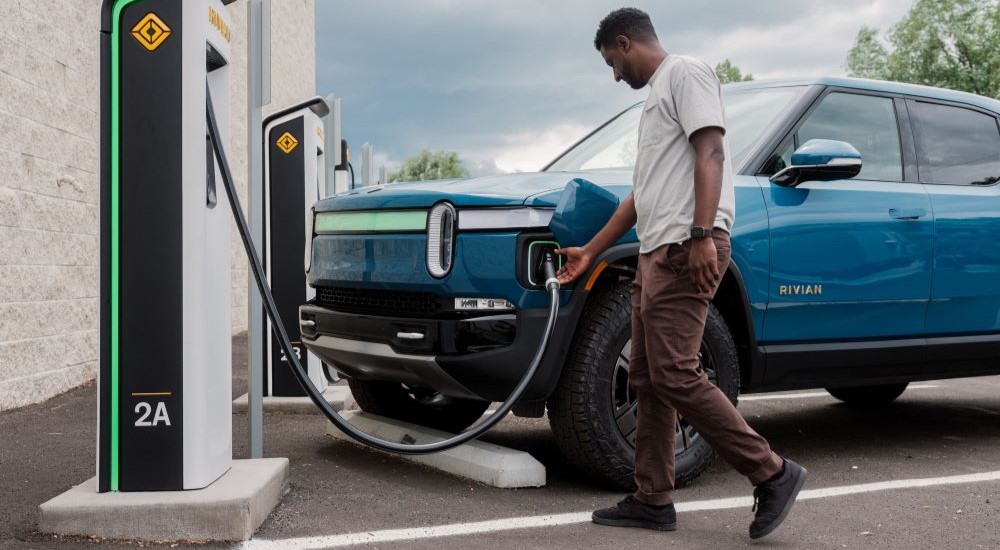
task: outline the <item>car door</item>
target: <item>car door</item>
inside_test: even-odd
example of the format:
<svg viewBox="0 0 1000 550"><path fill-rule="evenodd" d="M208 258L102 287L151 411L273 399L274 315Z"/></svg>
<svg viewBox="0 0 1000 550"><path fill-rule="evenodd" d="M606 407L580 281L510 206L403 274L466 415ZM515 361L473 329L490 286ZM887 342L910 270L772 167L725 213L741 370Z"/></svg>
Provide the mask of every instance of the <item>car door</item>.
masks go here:
<svg viewBox="0 0 1000 550"><path fill-rule="evenodd" d="M933 237L933 218L929 195L914 178L912 136L907 125L903 134L899 125L906 120L903 100L886 95L831 88L807 112L764 172L770 175L788 163L794 149L812 139L831 139L850 143L863 155L863 171L853 179L828 182L806 182L794 188L782 187L761 177L770 223L771 272L769 298L764 321L764 344L787 344L803 353L802 344L816 344L808 352L822 352L832 342L895 340L921 336L930 292ZM770 358L781 350L779 346L768 348L768 378L773 381L788 375L805 376L802 372L794 373L801 355L781 366Z"/></svg>
<svg viewBox="0 0 1000 550"><path fill-rule="evenodd" d="M981 335L1000 332L1000 185L1000 128L996 114L969 106L911 99L906 104L914 130L920 180L928 190L935 215L935 243L933 259L933 281L926 321L927 336Z"/></svg>

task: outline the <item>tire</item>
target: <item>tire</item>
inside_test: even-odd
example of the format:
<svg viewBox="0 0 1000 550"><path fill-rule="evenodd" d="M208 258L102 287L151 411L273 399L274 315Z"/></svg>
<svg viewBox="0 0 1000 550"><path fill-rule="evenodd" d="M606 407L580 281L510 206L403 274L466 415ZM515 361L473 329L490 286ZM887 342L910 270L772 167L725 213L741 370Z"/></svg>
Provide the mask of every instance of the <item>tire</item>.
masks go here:
<svg viewBox="0 0 1000 550"><path fill-rule="evenodd" d="M556 389L548 404L550 424L558 445L569 461L585 472L618 489L634 491L634 432L627 433L634 424L634 397L628 387L626 372L631 333L630 282L623 281L596 291L589 300L575 335L571 353L568 357ZM735 405L739 391L740 377L737 351L730 332L718 310L711 305L702 344L702 368ZM682 418L678 423L678 443L675 458L675 487L682 487L697 478L715 459L715 450Z"/></svg>
<svg viewBox="0 0 1000 550"><path fill-rule="evenodd" d="M867 386L839 388L827 388L826 391L835 398L847 404L863 406L881 405L890 403L896 399L904 392L909 383L900 383L898 384L891 384Z"/></svg>
<svg viewBox="0 0 1000 550"><path fill-rule="evenodd" d="M451 398L432 390L410 387L400 383L349 379L348 383L353 397L363 411L374 414L453 433L461 432L481 418L489 406L489 402Z"/></svg>

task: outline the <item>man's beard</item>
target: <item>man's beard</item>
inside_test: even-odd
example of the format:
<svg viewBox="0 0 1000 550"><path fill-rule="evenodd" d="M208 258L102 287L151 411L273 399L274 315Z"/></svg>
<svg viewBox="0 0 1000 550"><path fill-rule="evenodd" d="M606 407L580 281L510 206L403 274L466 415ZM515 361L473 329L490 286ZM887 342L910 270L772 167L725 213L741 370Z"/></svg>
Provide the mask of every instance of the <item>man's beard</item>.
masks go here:
<svg viewBox="0 0 1000 550"><path fill-rule="evenodd" d="M634 90L639 90L645 87L646 83L641 83L630 78L624 78L625 82Z"/></svg>
<svg viewBox="0 0 1000 550"><path fill-rule="evenodd" d="M622 79L633 89L637 90L641 89L645 87L647 83L641 81L641 79L635 76L623 74Z"/></svg>

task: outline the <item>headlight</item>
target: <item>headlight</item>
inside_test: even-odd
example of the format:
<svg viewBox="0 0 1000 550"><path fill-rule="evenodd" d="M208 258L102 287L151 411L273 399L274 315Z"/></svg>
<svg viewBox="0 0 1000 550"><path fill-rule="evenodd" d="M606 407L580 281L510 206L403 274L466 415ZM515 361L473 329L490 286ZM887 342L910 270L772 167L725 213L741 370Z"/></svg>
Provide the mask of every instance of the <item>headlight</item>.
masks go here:
<svg viewBox="0 0 1000 550"><path fill-rule="evenodd" d="M498 230L547 228L555 210L534 208L528 208L507 209L500 208L484 209L475 209L463 210L459 212L458 225L458 230Z"/></svg>
<svg viewBox="0 0 1000 550"><path fill-rule="evenodd" d="M305 272L308 273L311 267L311 258L313 235L315 215L315 211L313 207L309 207L306 215L305 232L304 263Z"/></svg>
<svg viewBox="0 0 1000 550"><path fill-rule="evenodd" d="M456 212L451 204L443 202L437 204L430 210L427 220L427 267L432 276L439 278L444 277L450 271L453 259Z"/></svg>

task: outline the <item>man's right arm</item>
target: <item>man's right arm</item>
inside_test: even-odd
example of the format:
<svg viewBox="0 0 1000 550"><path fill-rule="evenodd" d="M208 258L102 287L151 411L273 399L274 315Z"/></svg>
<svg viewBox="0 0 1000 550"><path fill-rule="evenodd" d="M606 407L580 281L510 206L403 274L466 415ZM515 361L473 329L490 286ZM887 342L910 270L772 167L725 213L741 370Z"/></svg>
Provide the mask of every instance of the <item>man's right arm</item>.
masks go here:
<svg viewBox="0 0 1000 550"><path fill-rule="evenodd" d="M574 247L557 250L559 254L565 256L566 262L557 274L560 284L567 284L587 272L594 259L598 257L629 231L636 223L637 217L633 195L630 193L619 206L609 221L591 241L582 247Z"/></svg>

